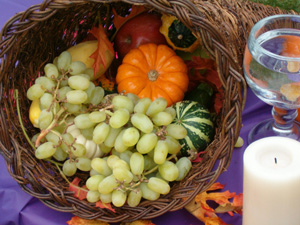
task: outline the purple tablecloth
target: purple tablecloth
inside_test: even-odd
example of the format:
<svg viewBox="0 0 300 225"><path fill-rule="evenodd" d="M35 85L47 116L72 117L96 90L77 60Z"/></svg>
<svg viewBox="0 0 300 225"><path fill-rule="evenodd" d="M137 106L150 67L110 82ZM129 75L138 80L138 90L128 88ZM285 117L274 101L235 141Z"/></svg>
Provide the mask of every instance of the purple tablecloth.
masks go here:
<svg viewBox="0 0 300 225"><path fill-rule="evenodd" d="M65 213L59 212L47 207L40 201L24 192L17 183L10 176L7 170L3 157L0 155L0 225L41 225L39 224L52 225L65 224L73 215L69 213ZM243 114L243 126L240 135L245 141L249 131L255 123L271 116L270 111L270 107L261 102L258 98L254 96L251 90L248 90L247 102ZM234 150L231 163L227 171L222 174L218 179L219 182L226 185L224 190L228 190L231 192L242 193L242 186L243 172L242 161L243 153L247 145L246 141L243 147ZM0 0L0 27L2 28L4 25L15 13L23 11L32 5L41 3L41 0ZM184 209L174 212L170 212L152 220L157 225L200 225L204 224L201 222L186 210ZM225 215L221 217L226 223L234 225L242 225L242 216L236 215L232 217L228 215Z"/></svg>

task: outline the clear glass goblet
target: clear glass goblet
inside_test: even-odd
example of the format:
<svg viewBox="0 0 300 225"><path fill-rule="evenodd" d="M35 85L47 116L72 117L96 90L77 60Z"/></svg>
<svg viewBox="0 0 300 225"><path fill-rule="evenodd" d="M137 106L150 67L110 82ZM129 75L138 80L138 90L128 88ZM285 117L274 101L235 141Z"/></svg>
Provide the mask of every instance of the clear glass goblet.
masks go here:
<svg viewBox="0 0 300 225"><path fill-rule="evenodd" d="M297 110L300 106L300 16L296 15L274 15L263 19L256 23L251 29L244 55L243 65L245 78L249 86L255 94L259 98L266 103L273 106L272 111L273 118L261 122L254 127L249 133L248 140L249 144L263 137L276 136L281 136L288 137L293 139L300 140L300 125L294 121L297 116Z"/></svg>

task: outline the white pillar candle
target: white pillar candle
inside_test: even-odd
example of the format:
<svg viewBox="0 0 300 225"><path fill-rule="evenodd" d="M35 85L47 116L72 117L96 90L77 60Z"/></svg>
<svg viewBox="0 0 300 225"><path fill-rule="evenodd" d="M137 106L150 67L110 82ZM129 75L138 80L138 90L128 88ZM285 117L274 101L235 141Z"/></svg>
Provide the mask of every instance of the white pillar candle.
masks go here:
<svg viewBox="0 0 300 225"><path fill-rule="evenodd" d="M300 142L292 139L281 137L267 137L254 142L248 146L245 151L243 160L244 164L243 191L243 225L300 225Z"/></svg>

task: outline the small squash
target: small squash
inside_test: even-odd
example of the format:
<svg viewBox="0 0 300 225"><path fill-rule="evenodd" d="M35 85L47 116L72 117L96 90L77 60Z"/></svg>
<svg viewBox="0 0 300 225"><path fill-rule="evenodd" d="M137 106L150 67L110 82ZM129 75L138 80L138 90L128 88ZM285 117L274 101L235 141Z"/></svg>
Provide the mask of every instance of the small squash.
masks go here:
<svg viewBox="0 0 300 225"><path fill-rule="evenodd" d="M83 62L86 66L87 68L92 69L95 61L96 60L90 56L97 50L98 45L98 41L96 40L91 40L89 41L85 41L73 46L66 50L71 54L72 58L72 61L79 61ZM106 51L103 55L105 59L106 64L107 64L105 68L102 64L99 64L99 69L97 73L90 78L93 80L95 80L102 76L106 71L107 69L111 64L114 58L114 54L110 51Z"/></svg>
<svg viewBox="0 0 300 225"><path fill-rule="evenodd" d="M162 97L166 99L169 106L183 99L184 97L184 93L187 91L189 79L187 73L187 68L184 62L172 49L165 45L158 45L151 43L142 45L137 48L132 50L125 56L121 65L119 66L116 77L117 88L119 93L123 92L136 94L141 98L147 97L153 100L157 98Z"/></svg>
<svg viewBox="0 0 300 225"><path fill-rule="evenodd" d="M176 116L174 120L174 124L179 124L184 127L187 131L187 136L183 139L178 140L182 146L181 151L182 156L188 156L188 150L200 151L205 149L209 145L213 139L215 131L214 128L214 124L210 113L205 107L194 101L185 100L175 104L174 107L176 111Z"/></svg>
<svg viewBox="0 0 300 225"><path fill-rule="evenodd" d="M168 43L174 50L178 50L186 52L193 52L200 44L198 40L188 28L179 20L174 16L168 15L163 15L161 18L162 22L162 26L160 27L160 31L165 37Z"/></svg>

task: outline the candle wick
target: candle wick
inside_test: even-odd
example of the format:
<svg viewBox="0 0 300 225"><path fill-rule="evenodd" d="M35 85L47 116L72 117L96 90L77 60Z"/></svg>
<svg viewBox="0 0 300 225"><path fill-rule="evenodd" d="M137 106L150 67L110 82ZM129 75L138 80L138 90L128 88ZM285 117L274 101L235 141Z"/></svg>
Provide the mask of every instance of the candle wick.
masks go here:
<svg viewBox="0 0 300 225"><path fill-rule="evenodd" d="M277 164L277 158L275 156L274 161L275 159L275 164Z"/></svg>

